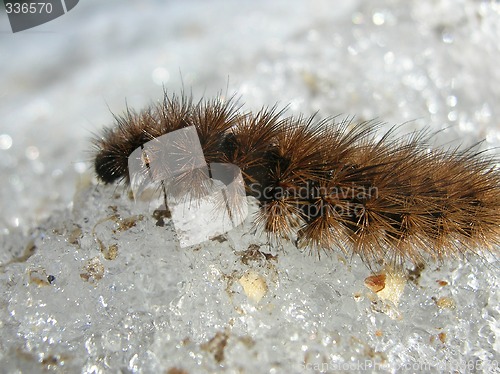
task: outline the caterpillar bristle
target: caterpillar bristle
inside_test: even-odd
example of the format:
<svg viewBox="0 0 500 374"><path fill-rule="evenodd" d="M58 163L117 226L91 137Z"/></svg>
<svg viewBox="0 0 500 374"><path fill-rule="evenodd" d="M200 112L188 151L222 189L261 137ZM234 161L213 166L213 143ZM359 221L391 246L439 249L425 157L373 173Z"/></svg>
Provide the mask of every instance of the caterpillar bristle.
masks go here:
<svg viewBox="0 0 500 374"><path fill-rule="evenodd" d="M273 151L275 138L279 132L283 120L281 117L284 111L277 111L276 107L262 108L258 113L246 113L241 115L238 119L235 124L223 138L221 149L223 154L223 162L234 164L238 166L242 172L248 187L252 184L256 185L258 184L263 185L268 182L263 180L267 175L267 170L270 168L268 155Z"/></svg>
<svg viewBox="0 0 500 374"><path fill-rule="evenodd" d="M428 259L440 261L448 257L459 257L478 253L479 248L496 253L500 235L500 175L497 158L478 151L478 145L468 148L430 149L433 134L428 131L416 131L402 137L395 134L401 129L397 125L378 138L380 123L370 121L355 124L351 117L340 121L335 117L319 120L316 116L288 116L276 107L264 107L256 113L245 112L234 98L193 101L192 97L185 95L168 95L165 91L164 100L140 112L129 109L121 116L115 116L115 127L103 130L102 135L93 140L95 151L94 164L97 177L105 183L120 181L129 183L128 158L133 151L150 141L168 133L191 126L195 126L207 165L221 163L236 165L241 171L247 194L257 199L260 207L254 223L268 233L270 239L296 240L297 246L318 253L338 248L345 252L358 255L369 265L382 262L398 264L408 261L418 264ZM195 196L205 194L203 181L209 177L201 172L181 174L173 185L181 191L199 188L191 193ZM188 151L192 144L179 142L178 147Z"/></svg>

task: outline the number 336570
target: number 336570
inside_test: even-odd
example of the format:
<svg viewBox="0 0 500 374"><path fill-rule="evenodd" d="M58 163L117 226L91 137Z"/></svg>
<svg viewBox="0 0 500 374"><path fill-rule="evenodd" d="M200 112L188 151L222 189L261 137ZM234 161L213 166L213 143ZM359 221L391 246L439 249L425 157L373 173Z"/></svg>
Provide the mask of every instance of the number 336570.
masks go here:
<svg viewBox="0 0 500 374"><path fill-rule="evenodd" d="M16 3L5 3L6 11L9 14L13 13L16 14L25 14L32 13L30 14L39 13L52 13L52 3L47 3L40 2L36 3L22 3L24 4Z"/></svg>

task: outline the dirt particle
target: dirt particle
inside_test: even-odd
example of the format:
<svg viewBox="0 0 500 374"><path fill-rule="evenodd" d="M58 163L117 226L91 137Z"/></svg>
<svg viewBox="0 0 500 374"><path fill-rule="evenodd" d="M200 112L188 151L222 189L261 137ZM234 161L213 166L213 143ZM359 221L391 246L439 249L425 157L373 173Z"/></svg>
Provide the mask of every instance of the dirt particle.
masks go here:
<svg viewBox="0 0 500 374"><path fill-rule="evenodd" d="M386 274L378 274L380 275L375 275L367 277L364 282L365 286L375 293L377 293L381 291L385 288L386 284Z"/></svg>
<svg viewBox="0 0 500 374"><path fill-rule="evenodd" d="M241 257L241 262L246 265L248 265L252 262L261 262L262 260L269 261L271 260L276 261L278 257L277 255L273 255L268 253L265 253L260 250L260 246L256 244L250 244L248 249L242 252L238 252Z"/></svg>
<svg viewBox="0 0 500 374"><path fill-rule="evenodd" d="M112 244L107 248L105 248L103 244L101 247L101 252L102 252L105 259L108 260L113 260L117 258L118 254L118 245L116 244Z"/></svg>
<svg viewBox="0 0 500 374"><path fill-rule="evenodd" d="M455 307L455 303L453 299L449 297L441 297L439 298L434 300L439 309L452 309Z"/></svg>
<svg viewBox="0 0 500 374"><path fill-rule="evenodd" d="M173 368L169 368L166 372L166 374L190 374L185 370L180 368L172 367Z"/></svg>
<svg viewBox="0 0 500 374"><path fill-rule="evenodd" d="M86 262L82 270L82 273L80 273L80 277L85 281L91 283L95 283L103 278L105 269L98 257L94 257Z"/></svg>
<svg viewBox="0 0 500 374"><path fill-rule="evenodd" d="M447 334L444 332L442 332L438 334L438 337L440 341L444 344L446 342Z"/></svg>
<svg viewBox="0 0 500 374"><path fill-rule="evenodd" d="M35 284L39 286L47 286L51 284L46 273L45 269L41 268L38 268L34 269L29 269L28 272L29 283L31 284Z"/></svg>
<svg viewBox="0 0 500 374"><path fill-rule="evenodd" d="M224 359L224 352L229 336L228 332L217 332L215 336L207 342L201 345L201 349L210 353L213 354L215 361L220 364Z"/></svg>
<svg viewBox="0 0 500 374"><path fill-rule="evenodd" d="M265 279L262 275L255 271L249 269L239 280L240 285L242 286L247 298L255 303L259 303L262 298L266 295L268 291L268 287Z"/></svg>
<svg viewBox="0 0 500 374"><path fill-rule="evenodd" d="M218 235L209 239L212 241L216 241L220 243L226 242L228 240L226 236L224 235Z"/></svg>
<svg viewBox="0 0 500 374"><path fill-rule="evenodd" d="M169 209L158 209L153 212L153 218L156 219L156 226L160 227L164 227L165 226L165 222L164 219L170 219L171 217L171 213Z"/></svg>
<svg viewBox="0 0 500 374"><path fill-rule="evenodd" d="M77 245L79 244L79 239L83 238L82 237L82 230L81 226L77 225L75 225L75 226L68 237L68 241L70 244Z"/></svg>

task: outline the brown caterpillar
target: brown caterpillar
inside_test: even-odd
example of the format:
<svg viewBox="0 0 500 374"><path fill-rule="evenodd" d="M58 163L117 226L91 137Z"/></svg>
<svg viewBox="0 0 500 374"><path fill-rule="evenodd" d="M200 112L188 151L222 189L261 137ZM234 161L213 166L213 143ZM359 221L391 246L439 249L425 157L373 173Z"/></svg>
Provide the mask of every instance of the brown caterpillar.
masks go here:
<svg viewBox="0 0 500 374"><path fill-rule="evenodd" d="M478 247L495 253L500 234L500 175L497 158L485 156L477 147L429 150L428 142L432 135L425 131L415 132L403 137L394 137L394 128L376 141L377 124L371 121L355 124L349 119L338 121L334 118L316 121L315 117L288 117L274 107L261 109L258 113L244 112L232 99L224 101L218 99L195 102L184 94L170 97L165 93L163 101L139 112L128 109L124 115L115 117L115 125L93 140L95 151L94 166L98 178L105 183L121 181L129 184L128 157L135 149L160 136L188 126L195 126L207 162L231 163L240 167L246 186L246 193L258 199L260 210L255 220L272 237L291 239L296 237L297 246L320 250L339 249L357 254L368 264L383 260L390 263L400 263L407 260L417 264L428 258L439 260L469 253L477 253Z"/></svg>

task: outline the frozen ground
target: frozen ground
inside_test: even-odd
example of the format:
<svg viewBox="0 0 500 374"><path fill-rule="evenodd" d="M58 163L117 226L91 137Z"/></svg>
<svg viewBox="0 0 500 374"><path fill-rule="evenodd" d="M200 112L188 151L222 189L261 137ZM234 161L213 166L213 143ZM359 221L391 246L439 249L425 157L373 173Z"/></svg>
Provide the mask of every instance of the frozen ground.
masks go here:
<svg viewBox="0 0 500 374"><path fill-rule="evenodd" d="M220 90L239 93L249 110L276 103L289 104L289 112L354 115L359 119L377 118L395 124L410 121L402 130L447 128L436 139L437 146L456 140L466 145L485 138L484 149L500 146L500 69L500 4L496 1L446 0L343 1L341 6L325 0L264 2L83 0L66 15L35 29L12 35L4 12L0 14L0 215L0 367L2 372L171 372L322 372L375 370L379 372L421 371L498 372L500 359L499 262L492 258L428 265L420 272L415 272L395 304L365 288L364 279L372 273L356 258L343 258L340 251L318 260L288 245L280 250L267 246L263 237L252 235L248 225L214 241L181 250L173 235L171 221L152 216L144 205L135 205L121 187L96 185L89 177L89 137L107 124L128 105L137 109L161 97L163 84L170 92L179 92L182 82L197 97L214 95Z"/></svg>

